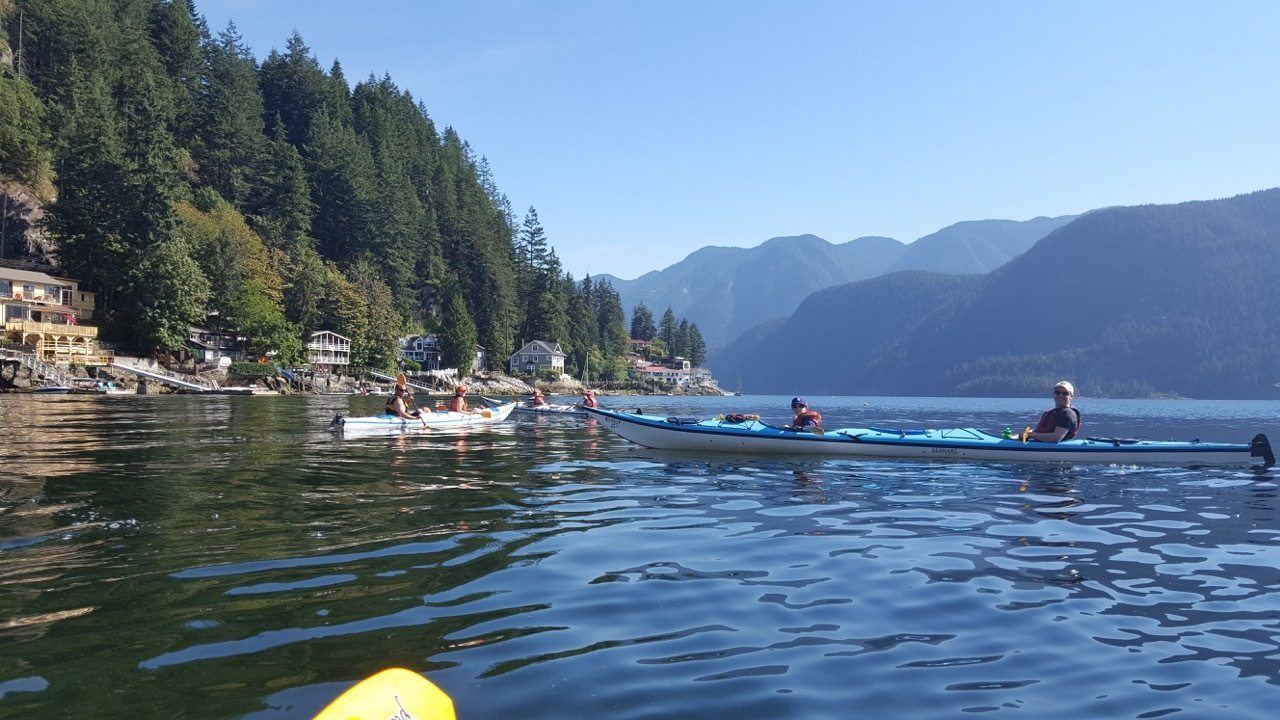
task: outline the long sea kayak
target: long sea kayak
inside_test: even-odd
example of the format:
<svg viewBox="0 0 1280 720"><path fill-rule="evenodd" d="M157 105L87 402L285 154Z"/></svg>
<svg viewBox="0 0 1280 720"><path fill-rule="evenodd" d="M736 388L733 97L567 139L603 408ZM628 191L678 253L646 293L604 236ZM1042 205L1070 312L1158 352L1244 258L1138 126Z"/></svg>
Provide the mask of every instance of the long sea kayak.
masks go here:
<svg viewBox="0 0 1280 720"><path fill-rule="evenodd" d="M372 416L346 417L340 414L335 416L327 428L331 431L346 434L361 434L425 432L455 430L494 424L506 421L517 403L507 403L498 406L465 413L448 411L424 412L421 419L403 419L387 414Z"/></svg>
<svg viewBox="0 0 1280 720"><path fill-rule="evenodd" d="M790 430L753 420L735 423L722 419L703 420L624 413L601 409L586 409L587 413L624 438L642 446L659 449L774 454L861 456L1026 462L1078 462L1124 464L1201 465L1274 465L1275 459L1266 435L1259 434L1246 444L1141 440L1120 438L1090 438L1051 443L1002 438L976 428L930 429L845 428L816 433Z"/></svg>

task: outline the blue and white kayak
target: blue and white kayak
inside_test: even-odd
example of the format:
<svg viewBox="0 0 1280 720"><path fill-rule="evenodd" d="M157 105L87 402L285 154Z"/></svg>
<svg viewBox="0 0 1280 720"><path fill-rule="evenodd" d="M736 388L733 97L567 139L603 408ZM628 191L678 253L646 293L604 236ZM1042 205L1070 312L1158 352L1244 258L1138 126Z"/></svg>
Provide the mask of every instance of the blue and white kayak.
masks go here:
<svg viewBox="0 0 1280 720"><path fill-rule="evenodd" d="M1052 443L1007 439L973 428L907 430L878 428L846 428L826 431L820 435L806 431L794 431L753 420L737 423L721 419L702 420L664 417L587 408L587 413L627 440L649 448L673 450L776 454L889 457L987 461L1189 465L1274 465L1274 456L1266 436L1260 433L1248 444L1138 440L1118 438L1088 438Z"/></svg>
<svg viewBox="0 0 1280 720"><path fill-rule="evenodd" d="M340 414L336 415L327 427L330 431L341 432L345 435L362 434L424 432L456 430L493 424L505 421L515 407L515 403L508 403L491 408L480 409L469 413L447 411L423 412L422 418L405 419L386 414L373 416L345 417Z"/></svg>
<svg viewBox="0 0 1280 720"><path fill-rule="evenodd" d="M529 405L525 403L519 403L515 410L517 413L538 415L563 415L582 416L586 413L579 407L574 405L556 404L534 405Z"/></svg>

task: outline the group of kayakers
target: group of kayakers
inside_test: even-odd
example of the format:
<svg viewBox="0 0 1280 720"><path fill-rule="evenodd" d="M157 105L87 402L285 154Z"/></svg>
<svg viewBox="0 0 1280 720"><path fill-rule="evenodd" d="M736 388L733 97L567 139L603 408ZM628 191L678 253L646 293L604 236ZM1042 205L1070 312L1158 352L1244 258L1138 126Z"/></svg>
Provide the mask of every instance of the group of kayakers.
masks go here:
<svg viewBox="0 0 1280 720"><path fill-rule="evenodd" d="M1054 443L1074 438L1078 433L1082 424L1082 419L1078 410L1071 405L1076 390L1070 381L1062 380L1054 385L1053 390L1054 407L1044 412L1035 427L1028 427L1016 436L1009 431L1004 434L1008 439L1019 438L1024 442L1037 441ZM820 412L809 407L807 401L802 397L795 397L790 401L794 420L785 428L792 430L822 429L822 416Z"/></svg>
<svg viewBox="0 0 1280 720"><path fill-rule="evenodd" d="M1061 380L1053 386L1054 407L1042 413L1035 428L1029 426L1016 436L1006 430L1005 438L1019 438L1023 441L1057 442L1074 438L1081 428L1082 419L1078 410L1071 405L1076 391L1071 381ZM429 408L415 408L412 394L406 384L397 383L385 409L387 414L406 419L419 419L423 412L432 412ZM813 429L822 430L822 416L820 412L810 407L805 399L799 396L792 398L790 405L793 416L792 422L785 428L798 431ZM468 391L465 385L457 385L447 410L453 412L471 413L466 396ZM599 408L594 389L585 389L579 405L586 408ZM549 405L541 389L535 389L530 399L525 402L528 407L544 407Z"/></svg>
<svg viewBox="0 0 1280 720"><path fill-rule="evenodd" d="M535 388L531 398L525 401L525 405L530 408L549 407L550 405L547 400L541 389ZM578 404L580 407L593 408L599 407L595 391L591 389L584 390L582 399Z"/></svg>

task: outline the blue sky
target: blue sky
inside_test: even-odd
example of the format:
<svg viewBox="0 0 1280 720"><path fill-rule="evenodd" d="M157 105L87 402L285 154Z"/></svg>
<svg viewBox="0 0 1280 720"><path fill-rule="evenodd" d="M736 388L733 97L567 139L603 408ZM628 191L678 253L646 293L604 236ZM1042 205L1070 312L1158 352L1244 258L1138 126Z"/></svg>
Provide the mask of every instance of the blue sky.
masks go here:
<svg viewBox="0 0 1280 720"><path fill-rule="evenodd" d="M726 0L609 2L239 0L195 0L215 33L232 19L260 59L298 29L326 69L336 57L351 81L385 73L423 102L438 127L454 126L489 163L520 217L532 204L569 271L631 278L668 265L704 245L754 246L773 236L813 233L836 243L871 234L911 241L956 221L1068 214L1106 206L1208 199L1280 185L1280 2L831 2Z"/></svg>

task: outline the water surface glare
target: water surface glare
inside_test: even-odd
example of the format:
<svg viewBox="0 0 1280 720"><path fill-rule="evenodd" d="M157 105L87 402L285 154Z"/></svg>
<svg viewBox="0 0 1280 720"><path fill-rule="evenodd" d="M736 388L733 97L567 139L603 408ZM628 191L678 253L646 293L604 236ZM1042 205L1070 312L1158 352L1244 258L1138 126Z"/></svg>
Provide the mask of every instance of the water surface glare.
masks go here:
<svg viewBox="0 0 1280 720"><path fill-rule="evenodd" d="M779 458L664 453L633 447L590 420L538 416L464 434L336 438L322 431L333 413L372 414L378 398L0 396L0 717L308 718L353 682L391 665L420 670L451 695L462 718L954 718L973 713L1042 718L1264 718L1280 704L1280 518L1276 470ZM1244 442L1262 430L1280 447L1280 402L1083 401L1086 434ZM1050 401L1001 399L811 398L829 425L1022 427ZM674 415L761 412L774 422L786 418L787 397L691 398L605 398L605 406Z"/></svg>

